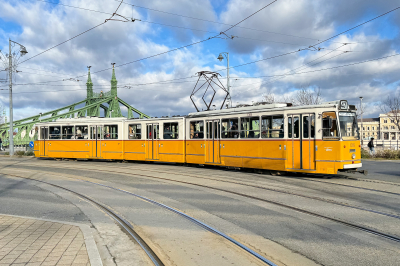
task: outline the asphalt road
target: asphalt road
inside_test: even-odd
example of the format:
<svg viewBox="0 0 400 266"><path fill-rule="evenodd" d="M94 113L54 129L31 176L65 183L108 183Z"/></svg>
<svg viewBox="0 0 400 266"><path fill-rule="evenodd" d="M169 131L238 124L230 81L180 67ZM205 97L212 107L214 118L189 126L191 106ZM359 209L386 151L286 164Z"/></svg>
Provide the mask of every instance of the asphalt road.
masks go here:
<svg viewBox="0 0 400 266"><path fill-rule="evenodd" d="M400 160L386 161L364 160L362 161L363 165L364 166L360 169L367 170L368 170L368 174L364 178L368 179L372 179L391 182L400 183Z"/></svg>
<svg viewBox="0 0 400 266"><path fill-rule="evenodd" d="M400 260L399 244L388 240L329 221L275 205L207 188L176 182L181 181L239 192L294 206L367 226L386 233L399 234L399 219L332 204L328 201L334 201L384 213L399 215L400 187L385 182L400 183L399 162L364 161L364 168L369 171L369 176L351 175L351 179L340 177L325 178L308 176L279 176L259 175L237 171L154 164L127 164L103 162L68 162L64 161L11 159L4 160L0 158L0 173L39 173L36 177L76 190L113 207L133 224L172 261L177 265L213 265L219 260L240 265L258 264L227 244L215 239L198 228L155 206L122 193L70 178L80 178L124 189L152 199L180 210L232 236L282 264L293 265L306 265L315 263L323 265L397 265ZM53 218L51 219L90 223L91 214L79 207L72 201L23 180L0 176L0 202L0 213ZM326 202L299 196L282 194L272 190L263 190L230 183L230 181L243 182L276 190L280 190L326 199ZM195 254L209 254L208 259L201 256ZM364 182L353 177L376 182ZM288 257L287 262L282 257Z"/></svg>

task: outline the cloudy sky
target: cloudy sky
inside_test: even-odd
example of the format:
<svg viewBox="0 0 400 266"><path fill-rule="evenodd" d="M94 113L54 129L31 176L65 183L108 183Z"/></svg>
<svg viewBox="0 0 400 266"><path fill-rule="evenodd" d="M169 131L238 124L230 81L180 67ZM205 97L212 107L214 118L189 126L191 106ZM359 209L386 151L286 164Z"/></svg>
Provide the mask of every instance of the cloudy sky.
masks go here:
<svg viewBox="0 0 400 266"><path fill-rule="evenodd" d="M152 116L183 114L195 111L189 97L197 81L196 73L203 70L220 71L222 84L226 84L226 59L221 62L216 59L220 52L229 52L232 98L234 104L261 101L266 94L274 94L276 98L293 97L300 88L320 89L325 101L346 99L353 104L357 104L361 95L367 104L366 117L373 117L379 114L379 102L388 96L400 91L400 55L359 64L352 64L400 53L400 9L328 41L318 43L399 6L400 0L279 0L232 29L227 29L272 1L252 0L173 0L124 0L117 13L136 22L109 21L78 37L31 59L30 58L85 31L102 23L114 12L120 3L115 0L48 0L0 0L0 48L4 54L8 52L8 38L25 46L29 53L19 60L13 88L14 118L18 119L51 110L83 100L86 96L87 65L91 67L95 92L110 90L111 63L115 63L119 97L143 112ZM8 108L8 92L5 67L0 59L0 104ZM220 104L224 94L218 92L215 104ZM169 53L164 52L193 43L198 43ZM219 35L224 30L227 36ZM316 44L315 48L304 49Z"/></svg>

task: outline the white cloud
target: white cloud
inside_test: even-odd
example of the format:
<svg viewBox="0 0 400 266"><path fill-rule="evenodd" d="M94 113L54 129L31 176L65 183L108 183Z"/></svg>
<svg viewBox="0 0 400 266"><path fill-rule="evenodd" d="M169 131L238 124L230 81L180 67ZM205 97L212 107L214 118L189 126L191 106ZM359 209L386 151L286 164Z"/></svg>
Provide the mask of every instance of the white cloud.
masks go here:
<svg viewBox="0 0 400 266"><path fill-rule="evenodd" d="M240 39L226 40L217 39L160 56L116 68L117 78L120 84L154 83L160 81L192 76L202 70L216 71L225 67L225 61L219 63L215 58L222 50L229 51L233 63L240 64L292 51L327 38L370 17L369 9L375 10L376 15L392 8L394 0L381 3L357 0L344 4L342 0L333 4L309 0L286 0L277 2L244 22L239 26L259 29L264 31L252 31L237 27L227 33L259 40ZM174 28L166 28L138 21L131 23L111 21L20 66L23 73L18 74L18 83L28 83L55 80L84 75L91 64L93 72L111 67L110 63L121 64L163 52L207 37L211 34ZM395 57L350 67L299 75L292 75L269 82L264 79L231 80L234 104L261 100L262 94L270 91L278 95L292 96L295 89L306 86L320 87L326 100L345 99L356 101L361 93L366 101L373 103L397 88L399 68ZM15 30L0 28L0 45L7 49L5 40L8 36L26 46L29 52L26 58L41 52L104 21L109 15L60 6L56 6L37 1L3 1L0 11L0 19L18 24L23 31L15 35ZM264 61L242 68L231 69L231 77L244 77L282 74L313 60L339 46L336 42L357 43L345 46L339 49L353 51L301 71L306 71L337 66L397 53L400 42L398 36L393 40L385 38L385 29L377 29L376 24L372 23L350 35L344 35L320 46L327 49L319 52L308 51ZM193 78L180 83L158 84L119 89L119 96L143 112L156 116L171 114L185 114L194 110L189 97L197 78ZM15 118L21 118L36 113L53 109L82 100L86 95L85 76L81 82L65 81L55 82L53 86L14 86ZM234 24L263 6L265 2L250 0L233 0L216 4L209 1L194 1L178 0L172 5L167 1L156 0L141 4L151 8L224 23ZM220 32L228 27L220 25L138 8L133 9L128 5L122 5L118 13L131 17L173 25ZM112 13L119 4L115 1L104 0L84 2L76 0L65 0L61 3ZM107 91L108 87L97 87L110 84L111 69L91 75L96 89ZM65 76L21 68L28 67L61 73ZM396 13L384 24L377 23L382 26L398 20L400 16ZM8 103L7 91L0 91L0 101ZM34 72L56 76L31 75L25 72ZM215 11L212 5L223 7L219 14ZM219 104L224 94L218 92ZM273 34L265 31L282 33L286 35ZM301 36L305 38L291 37L287 35ZM368 115L376 115L376 109ZM77 85L63 87L55 85ZM290 45L276 42L295 43ZM225 86L226 79L220 79ZM220 72L225 78L225 71ZM336 52L322 59L328 58Z"/></svg>

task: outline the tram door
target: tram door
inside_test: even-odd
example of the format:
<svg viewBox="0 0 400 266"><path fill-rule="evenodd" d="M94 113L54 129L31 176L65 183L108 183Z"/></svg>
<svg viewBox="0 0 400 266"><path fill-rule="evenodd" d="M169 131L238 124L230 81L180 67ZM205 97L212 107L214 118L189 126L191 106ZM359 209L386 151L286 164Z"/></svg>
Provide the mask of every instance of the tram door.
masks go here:
<svg viewBox="0 0 400 266"><path fill-rule="evenodd" d="M101 158L102 156L101 151L101 147L103 136L103 126L100 126L96 125L94 126L90 126L91 148L90 146L89 149L91 152L91 157L96 158Z"/></svg>
<svg viewBox="0 0 400 266"><path fill-rule="evenodd" d="M40 143L40 156L47 156L46 149L47 144L46 142L48 138L48 135L49 131L48 127L41 127L41 139L42 141Z"/></svg>
<svg viewBox="0 0 400 266"><path fill-rule="evenodd" d="M315 170L315 118L315 114L303 114L301 115L302 119L302 169Z"/></svg>
<svg viewBox="0 0 400 266"><path fill-rule="evenodd" d="M155 160L159 160L159 124L147 124L147 129L146 148L146 159Z"/></svg>
<svg viewBox="0 0 400 266"><path fill-rule="evenodd" d="M206 150L205 148L206 156L206 163L220 163L220 121L218 120L212 120L210 121L206 121Z"/></svg>
<svg viewBox="0 0 400 266"><path fill-rule="evenodd" d="M288 115L288 134L289 142L291 139L291 158L288 160L292 162L291 168L296 169L315 170L315 114L300 114L298 115Z"/></svg>

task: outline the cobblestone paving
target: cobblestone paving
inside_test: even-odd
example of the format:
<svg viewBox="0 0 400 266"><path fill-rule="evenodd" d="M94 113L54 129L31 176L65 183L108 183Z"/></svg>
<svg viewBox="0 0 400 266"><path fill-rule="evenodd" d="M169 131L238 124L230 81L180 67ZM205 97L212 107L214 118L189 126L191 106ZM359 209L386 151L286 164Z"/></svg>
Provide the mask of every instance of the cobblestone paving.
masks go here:
<svg viewBox="0 0 400 266"><path fill-rule="evenodd" d="M83 235L79 227L60 223L0 215L0 266L23 266L52 266L56 265L69 266L89 266L90 264L85 244Z"/></svg>

